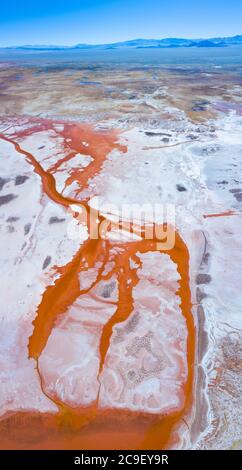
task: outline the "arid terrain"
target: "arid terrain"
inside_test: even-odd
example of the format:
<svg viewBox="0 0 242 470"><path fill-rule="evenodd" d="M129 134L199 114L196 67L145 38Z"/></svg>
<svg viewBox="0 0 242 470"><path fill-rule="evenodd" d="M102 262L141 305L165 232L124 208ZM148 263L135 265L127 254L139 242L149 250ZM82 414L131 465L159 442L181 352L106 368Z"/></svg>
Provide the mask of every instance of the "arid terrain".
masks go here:
<svg viewBox="0 0 242 470"><path fill-rule="evenodd" d="M0 438L2 449L240 449L242 445L242 371L241 322L242 212L242 67L237 64L226 67L211 65L177 66L67 63L29 64L1 61L0 66L0 240L1 245ZM164 235L161 239L153 229L158 226ZM151 232L149 237L145 231L146 224Z"/></svg>

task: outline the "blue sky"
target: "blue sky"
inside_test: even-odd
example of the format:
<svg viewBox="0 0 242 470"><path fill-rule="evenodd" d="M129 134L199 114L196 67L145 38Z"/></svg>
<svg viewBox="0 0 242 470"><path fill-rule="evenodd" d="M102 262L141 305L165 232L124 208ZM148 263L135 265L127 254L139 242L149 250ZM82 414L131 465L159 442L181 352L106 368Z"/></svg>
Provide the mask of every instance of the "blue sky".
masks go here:
<svg viewBox="0 0 242 470"><path fill-rule="evenodd" d="M34 0L11 0L1 2L0 19L0 46L9 45L34 44L64 44L68 45L85 42L90 44L120 41L128 39L141 38L185 37L192 38L219 36L229 36L242 33L242 0L44 0L40 1Z"/></svg>

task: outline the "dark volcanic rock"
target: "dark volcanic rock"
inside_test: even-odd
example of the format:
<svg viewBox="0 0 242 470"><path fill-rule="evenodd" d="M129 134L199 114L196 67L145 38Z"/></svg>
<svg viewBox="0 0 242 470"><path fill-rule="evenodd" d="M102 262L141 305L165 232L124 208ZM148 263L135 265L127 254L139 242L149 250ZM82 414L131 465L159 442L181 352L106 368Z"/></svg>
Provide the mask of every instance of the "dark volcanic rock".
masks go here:
<svg viewBox="0 0 242 470"><path fill-rule="evenodd" d="M205 111L207 109L207 105L210 103L206 100L203 100L199 101L195 101L195 102L192 108L192 111L200 112L201 111Z"/></svg>
<svg viewBox="0 0 242 470"><path fill-rule="evenodd" d="M190 134L186 136L188 137L188 138L192 140L197 140L198 138L199 137L192 134Z"/></svg>
<svg viewBox="0 0 242 470"><path fill-rule="evenodd" d="M234 196L235 198L238 202L242 202L242 192L238 193L235 193Z"/></svg>
<svg viewBox="0 0 242 470"><path fill-rule="evenodd" d="M146 136L151 137L156 136L160 136L171 137L171 134L164 133L160 132L146 131L145 134Z"/></svg>
<svg viewBox="0 0 242 470"><path fill-rule="evenodd" d="M234 189L230 189L230 192L233 194L242 192L242 190L239 188L232 188Z"/></svg>
<svg viewBox="0 0 242 470"><path fill-rule="evenodd" d="M19 217L11 216L9 218L8 216L7 222L8 222L12 223L17 221L18 219L19 221Z"/></svg>
<svg viewBox="0 0 242 470"><path fill-rule="evenodd" d="M51 262L51 256L48 255L45 259L43 263L42 268L43 270L47 268L47 267Z"/></svg>
<svg viewBox="0 0 242 470"><path fill-rule="evenodd" d="M178 191L180 192L184 192L188 190L182 185L178 184L176 186Z"/></svg>
<svg viewBox="0 0 242 470"><path fill-rule="evenodd" d="M2 190L2 189L7 182L9 182L9 179L8 178L4 178L0 177L0 190Z"/></svg>
<svg viewBox="0 0 242 470"><path fill-rule="evenodd" d="M11 194L6 194L8 195L0 196L0 206L6 204L10 202L17 197L17 195Z"/></svg>
<svg viewBox="0 0 242 470"><path fill-rule="evenodd" d="M207 274L205 274L201 273L197 275L196 281L197 285L208 284L211 282L211 276Z"/></svg>
<svg viewBox="0 0 242 470"><path fill-rule="evenodd" d="M110 298L111 294L113 291L115 287L115 282L111 282L111 283L105 286L103 291L102 293L102 297L106 298Z"/></svg>
<svg viewBox="0 0 242 470"><path fill-rule="evenodd" d="M60 223L65 221L65 218L59 218L56 216L52 216L51 218L50 216L49 223L49 224Z"/></svg>
<svg viewBox="0 0 242 470"><path fill-rule="evenodd" d="M25 175L18 175L15 179L15 185L22 185L28 178L29 180L29 177Z"/></svg>
<svg viewBox="0 0 242 470"><path fill-rule="evenodd" d="M196 294L197 302L200 303L203 299L207 297L207 295L199 288L196 289Z"/></svg>
<svg viewBox="0 0 242 470"><path fill-rule="evenodd" d="M24 229L24 233L26 236L29 232L31 228L31 223L26 223L28 224L25 224Z"/></svg>

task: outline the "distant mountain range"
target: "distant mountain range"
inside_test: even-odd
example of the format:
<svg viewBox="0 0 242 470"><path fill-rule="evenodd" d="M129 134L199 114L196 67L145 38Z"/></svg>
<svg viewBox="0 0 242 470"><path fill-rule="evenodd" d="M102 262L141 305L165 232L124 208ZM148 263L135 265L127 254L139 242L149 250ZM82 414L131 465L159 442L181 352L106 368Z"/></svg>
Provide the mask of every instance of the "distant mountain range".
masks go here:
<svg viewBox="0 0 242 470"><path fill-rule="evenodd" d="M78 44L73 46L41 45L29 45L5 47L5 49L36 50L73 50L80 49L84 50L89 49L97 49L101 50L114 49L121 49L128 48L133 49L156 48L162 48L199 47L197 48L206 47L228 47L234 45L242 45L242 35L238 35L231 37L221 37L206 39L191 39L177 38L155 39L137 39L121 42L106 44L98 44L94 45L86 44Z"/></svg>

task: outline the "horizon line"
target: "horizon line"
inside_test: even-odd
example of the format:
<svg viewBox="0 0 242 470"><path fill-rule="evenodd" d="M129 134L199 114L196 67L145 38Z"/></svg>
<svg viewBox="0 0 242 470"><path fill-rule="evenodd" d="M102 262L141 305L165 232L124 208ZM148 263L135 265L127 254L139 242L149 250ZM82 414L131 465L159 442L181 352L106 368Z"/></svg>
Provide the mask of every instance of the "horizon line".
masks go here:
<svg viewBox="0 0 242 470"><path fill-rule="evenodd" d="M139 38L128 39L112 42L88 43L82 42L69 45L65 44L49 43L30 43L26 44L4 45L0 46L1 49L8 48L34 47L53 47L74 48L81 45L93 47L98 46L103 46L119 44L124 44L128 42L141 41L159 41L170 40L174 39L177 40L196 41L226 39L232 39L238 37L242 37L242 34L235 34L231 36L213 36L196 38L182 37L172 36L153 38L155 37L147 38L143 37Z"/></svg>

